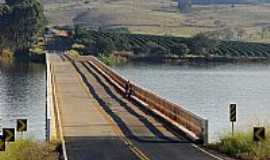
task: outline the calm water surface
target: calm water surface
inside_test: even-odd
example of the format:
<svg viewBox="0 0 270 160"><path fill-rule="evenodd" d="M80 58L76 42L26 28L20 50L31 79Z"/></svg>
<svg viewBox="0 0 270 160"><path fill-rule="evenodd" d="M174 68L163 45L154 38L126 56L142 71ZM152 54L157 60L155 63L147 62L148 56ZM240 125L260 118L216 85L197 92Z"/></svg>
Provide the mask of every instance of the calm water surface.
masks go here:
<svg viewBox="0 0 270 160"><path fill-rule="evenodd" d="M238 107L238 114L236 126L237 130L250 130L253 125L270 125L270 64L243 64L239 65L235 64L209 65L164 65L136 63L113 67L124 76L142 86L176 103L184 106L184 108L209 120L209 134L211 141L215 140L221 135L229 132L231 128L231 123L229 122L228 105L231 103L237 103Z"/></svg>
<svg viewBox="0 0 270 160"><path fill-rule="evenodd" d="M45 139L45 114L46 92L46 84L45 65L39 64L28 63L20 62L7 63L7 62L0 61L0 116L1 120L0 123L1 127L16 127L16 119L21 118L27 118L29 123L28 132L23 136L29 136L41 139ZM16 136L19 137L20 135Z"/></svg>

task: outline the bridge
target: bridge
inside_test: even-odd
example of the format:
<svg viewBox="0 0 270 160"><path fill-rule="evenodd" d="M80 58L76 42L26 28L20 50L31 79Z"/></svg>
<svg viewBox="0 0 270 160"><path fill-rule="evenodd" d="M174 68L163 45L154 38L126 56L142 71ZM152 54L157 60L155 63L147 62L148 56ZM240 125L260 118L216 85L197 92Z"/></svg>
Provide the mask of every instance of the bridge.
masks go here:
<svg viewBox="0 0 270 160"><path fill-rule="evenodd" d="M70 160L141 160L213 160L221 158L209 153L200 147L208 142L208 121L186 110L181 106L175 104L131 82L129 86L133 89L130 97L124 96L127 80L94 57L89 56L73 58L64 54L51 54L47 53L46 57L47 69L47 129L50 140L57 139L61 140L63 151L63 159Z"/></svg>

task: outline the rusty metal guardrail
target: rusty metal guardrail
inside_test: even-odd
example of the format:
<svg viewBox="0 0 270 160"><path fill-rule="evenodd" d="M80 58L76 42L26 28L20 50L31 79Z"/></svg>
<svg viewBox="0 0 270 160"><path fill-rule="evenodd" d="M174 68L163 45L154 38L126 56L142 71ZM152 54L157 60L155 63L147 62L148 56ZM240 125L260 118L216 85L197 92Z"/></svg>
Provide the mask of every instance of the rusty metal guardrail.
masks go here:
<svg viewBox="0 0 270 160"><path fill-rule="evenodd" d="M198 141L204 144L208 144L208 120L202 118L184 109L183 107L173 103L135 84L130 82L130 84L133 90L133 97L137 100L141 102L148 109L154 112L160 116L171 124L179 129L183 132L190 138L193 140ZM111 69L94 57L90 57L89 63L100 73L108 80L113 82L115 86L119 88L123 93L127 80Z"/></svg>

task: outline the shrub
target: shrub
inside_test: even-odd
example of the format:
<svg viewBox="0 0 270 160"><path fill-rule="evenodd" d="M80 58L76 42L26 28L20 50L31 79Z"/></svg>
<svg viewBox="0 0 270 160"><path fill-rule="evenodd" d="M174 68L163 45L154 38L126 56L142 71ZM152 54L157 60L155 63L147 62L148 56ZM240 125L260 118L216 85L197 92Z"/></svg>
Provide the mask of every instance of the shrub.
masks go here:
<svg viewBox="0 0 270 160"><path fill-rule="evenodd" d="M113 65L121 63L122 62L118 61L116 57L111 54L112 55L100 55L99 58L104 64L109 65Z"/></svg>
<svg viewBox="0 0 270 160"><path fill-rule="evenodd" d="M8 59L11 59L13 57L14 53L9 49L2 49L4 50L0 51L0 57Z"/></svg>
<svg viewBox="0 0 270 160"><path fill-rule="evenodd" d="M8 145L5 152L1 152L0 155L0 159L7 160L57 160L59 155L58 154L57 152L58 146L57 144L50 144L43 142L36 141L28 139L29 140L18 140L15 142Z"/></svg>
<svg viewBox="0 0 270 160"><path fill-rule="evenodd" d="M71 50L70 49L68 53L71 57L75 58L77 58L81 55L80 54L77 50L72 49Z"/></svg>
<svg viewBox="0 0 270 160"><path fill-rule="evenodd" d="M270 158L270 141L269 137L263 142L259 144L253 142L253 134L252 132L248 132L244 133L245 132L239 132L232 135L227 135L221 138L220 142L213 144L209 145L209 148L213 149L218 150L218 151L228 155L231 156L243 159L265 160L266 160ZM266 134L269 134L269 130L268 133Z"/></svg>
<svg viewBox="0 0 270 160"><path fill-rule="evenodd" d="M79 49L77 50L84 49L85 49L85 46L81 44L76 43L72 45L73 50L74 49Z"/></svg>
<svg viewBox="0 0 270 160"><path fill-rule="evenodd" d="M35 48L30 48L29 52L30 50L30 53L41 55L41 54L45 54L45 52L43 48L39 47L33 47Z"/></svg>

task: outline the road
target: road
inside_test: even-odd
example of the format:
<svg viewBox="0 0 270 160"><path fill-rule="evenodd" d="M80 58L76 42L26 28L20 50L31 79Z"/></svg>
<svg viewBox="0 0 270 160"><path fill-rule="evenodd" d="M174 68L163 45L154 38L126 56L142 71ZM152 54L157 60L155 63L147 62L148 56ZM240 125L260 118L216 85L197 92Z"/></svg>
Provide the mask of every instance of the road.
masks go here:
<svg viewBox="0 0 270 160"><path fill-rule="evenodd" d="M53 73L55 77L56 94L61 120L67 155L69 160L134 160L198 160L213 160L217 159L195 147L193 143L183 136L169 128L156 117L141 107L130 102L116 91L102 76L97 73L93 67L87 61L87 57L85 60L75 61L72 64L66 57L55 55L50 56L53 67Z"/></svg>

